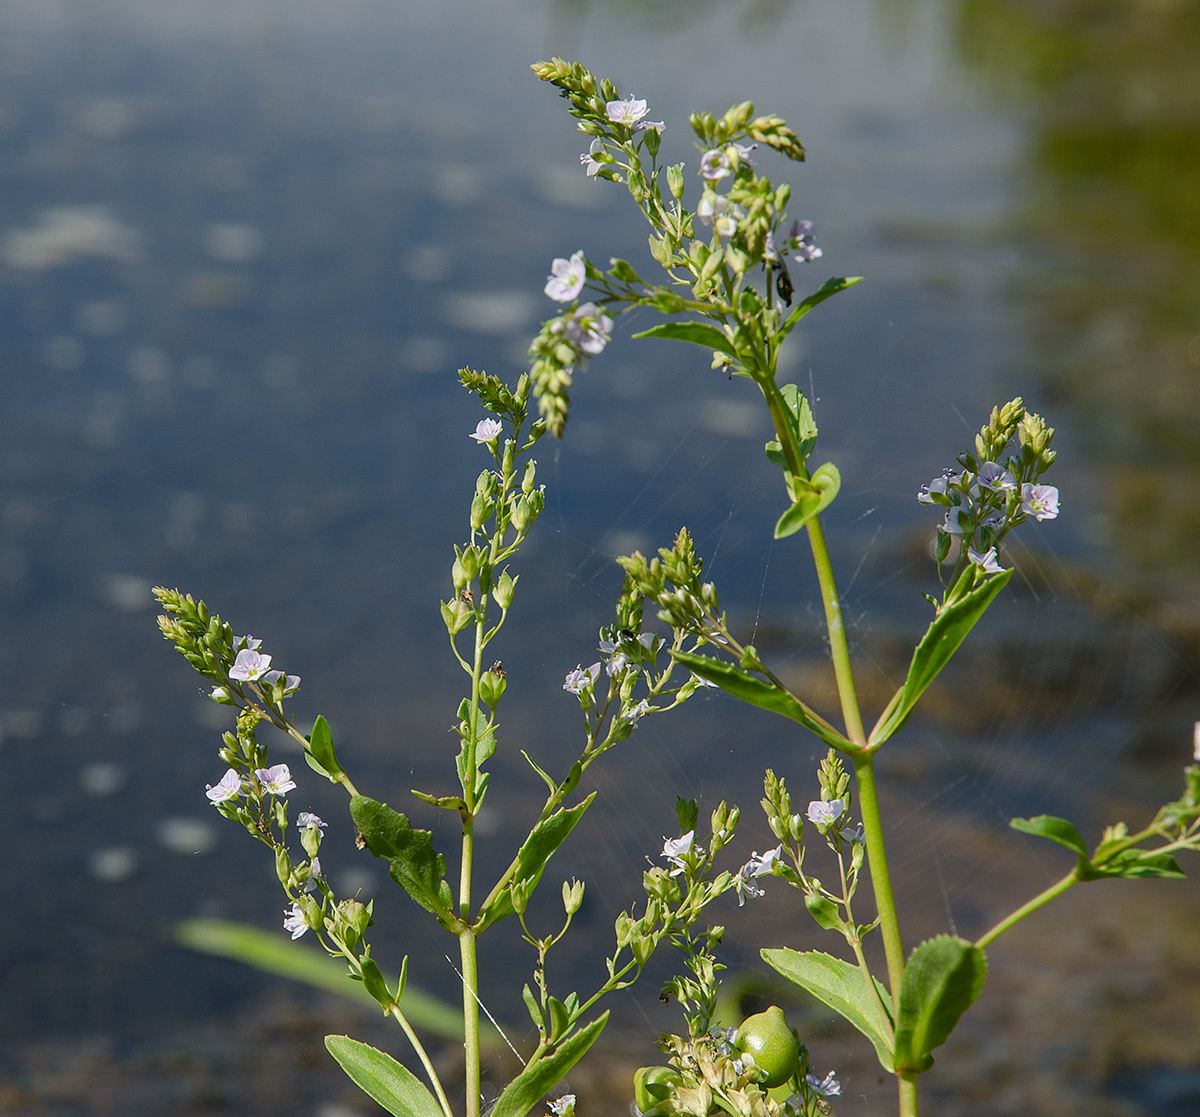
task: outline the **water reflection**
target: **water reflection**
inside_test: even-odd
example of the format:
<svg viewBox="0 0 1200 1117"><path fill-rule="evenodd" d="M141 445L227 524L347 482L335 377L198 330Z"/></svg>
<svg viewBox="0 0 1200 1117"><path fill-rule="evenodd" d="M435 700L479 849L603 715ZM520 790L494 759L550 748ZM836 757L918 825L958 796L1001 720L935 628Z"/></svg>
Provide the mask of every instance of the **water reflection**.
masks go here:
<svg viewBox="0 0 1200 1117"><path fill-rule="evenodd" d="M1028 184L1020 223L1037 244L1021 277L1021 300L1053 386L1079 412L1100 477L1102 527L1138 592L1167 601L1181 623L1194 631L1200 616L1200 319L1200 73L1200 10L1193 4L1128 3L1043 4L971 2L958 5L958 41L965 57L1007 93L1018 95L1029 114Z"/></svg>
<svg viewBox="0 0 1200 1117"><path fill-rule="evenodd" d="M1014 261L1006 230L1025 119L972 90L947 47L944 8L911 4L907 46L894 37L893 6L841 0L797 4L569 5L569 26L536 5L244 2L199 7L131 1L78 8L13 3L0 13L0 352L7 390L0 447L0 692L7 899L23 918L7 926L0 1020L22 1088L79 1105L311 1113L355 1098L317 1068L323 1030L370 1035L371 1022L169 945L171 924L196 913L279 923L271 869L203 812L221 716L156 636L147 587L161 580L207 596L305 681L309 714L326 713L366 784L398 803L412 786L437 786L447 717L460 696L432 603L445 592L447 543L460 537L477 463L459 454L479 415L451 378L458 362L509 375L521 365L549 259L574 249L644 259L644 238L612 191L580 175L578 138L526 69L533 57L577 48L669 117L747 97L795 122L813 157L796 175L798 212L817 221L830 270L870 277L796 337L788 373L811 388L845 487L831 526L861 664L881 677L901 669L900 637L923 620L927 526L913 497L996 399L1023 347L1001 293ZM761 415L743 392L688 355L619 338L579 383L569 439L542 455L550 506L521 583L540 588L504 655L511 685L506 727L548 765L560 754L561 675L587 652L612 605L616 552L656 546L689 522L737 619L820 699L821 633L793 553L763 542L780 500L761 453ZM1129 735L1124 683L1137 663L1160 691L1174 685L1177 658L1155 659L1155 636L1110 624L1063 590L1094 550L1066 515L1025 560L1032 592L1015 598L894 757L899 873L909 876L915 916L935 931L988 917L981 861L999 859L998 893L1023 890L1041 869L1002 830L1007 815L1056 808L1099 814L1146 786L1093 761L1121 756ZM674 788L755 802L763 766L778 762L778 727L709 701L630 740L623 762L598 774L609 800L558 872L589 877L588 928L563 964L587 973L672 813ZM378 892L381 925L405 910L343 835L321 855L339 892ZM803 945L791 911L769 903L729 934L731 966L752 969L754 936ZM501 846L531 809L516 765L496 773L512 790L492 820ZM441 957L436 933L408 915L404 941L380 949ZM1063 489L1082 508L1097 475L1077 467ZM860 1094L874 1099L874 1072L843 1052ZM313 789L322 816L343 817L343 801ZM645 1033L658 1028L628 1004L619 1010ZM680 122L665 140L693 160ZM252 1043L263 1064L239 1065L239 1043ZM665 66L662 43L695 67ZM451 994L450 968L425 983ZM492 959L523 973L527 956Z"/></svg>

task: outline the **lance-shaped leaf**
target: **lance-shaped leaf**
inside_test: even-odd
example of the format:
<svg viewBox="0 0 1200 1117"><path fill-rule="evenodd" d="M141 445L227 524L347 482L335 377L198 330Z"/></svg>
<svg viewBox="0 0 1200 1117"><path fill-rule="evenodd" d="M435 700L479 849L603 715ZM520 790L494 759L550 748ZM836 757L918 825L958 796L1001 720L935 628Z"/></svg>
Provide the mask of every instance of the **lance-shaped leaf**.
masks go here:
<svg viewBox="0 0 1200 1117"><path fill-rule="evenodd" d="M795 503L781 515L774 529L774 538L779 539L793 535L806 523L826 508L835 498L840 490L840 473L832 463L825 463L816 470L809 479L793 478L792 486L796 496Z"/></svg>
<svg viewBox="0 0 1200 1117"><path fill-rule="evenodd" d="M389 874L419 905L443 919L450 918L453 902L450 887L445 880L446 864L443 856L433 850L431 832L413 828L406 817L387 806L364 796L352 797L350 808L353 820L370 852L391 862Z"/></svg>
<svg viewBox="0 0 1200 1117"><path fill-rule="evenodd" d="M446 1117L440 1105L431 1093L413 1074L388 1054L344 1035L330 1035L325 1038L326 1047L352 1080L384 1109L395 1117Z"/></svg>
<svg viewBox="0 0 1200 1117"><path fill-rule="evenodd" d="M934 620L915 650L904 685L889 704L870 735L869 744L877 747L897 732L904 724L920 697L952 657L968 634L1010 579L1012 573L1011 569L987 578L957 600L944 607Z"/></svg>
<svg viewBox="0 0 1200 1117"><path fill-rule="evenodd" d="M534 828L518 852L518 866L512 879L515 884L527 883L527 894L531 893L536 886L549 859L566 838L595 798L595 792L573 808L561 808ZM494 900L482 909L476 922L476 933L514 912L510 891L506 888L498 894Z"/></svg>
<svg viewBox="0 0 1200 1117"><path fill-rule="evenodd" d="M770 682L759 679L732 663L693 653L672 649L671 657L701 678L713 683L737 698L800 723L834 748L844 751L853 747L850 741L827 722L788 692Z"/></svg>
<svg viewBox="0 0 1200 1117"><path fill-rule="evenodd" d="M324 950L308 946L302 941L293 941L275 931L270 932L238 922L212 919L190 919L179 924L175 932L178 942L194 950L239 961L265 972L275 974L379 1008L361 982L350 980L344 960L330 957ZM413 1026L449 1039L463 1039L462 1006L451 1005L407 983L400 1002L403 1012ZM489 1025L483 1024L487 1042L498 1045L502 1037Z"/></svg>
<svg viewBox="0 0 1200 1117"><path fill-rule="evenodd" d="M921 1073L934 1064L930 1051L946 1040L962 1015L978 996L987 974L987 964L983 951L969 941L948 935L940 935L919 945L910 956L904 972L897 1008L895 1039L895 1070Z"/></svg>
<svg viewBox="0 0 1200 1117"><path fill-rule="evenodd" d="M785 337L811 309L828 298L860 282L863 277L836 277L828 280L815 292L806 298L794 308L779 330L779 337Z"/></svg>
<svg viewBox="0 0 1200 1117"><path fill-rule="evenodd" d="M560 1081L564 1078L600 1035L610 1014L606 1011L602 1016L558 1045L546 1055L531 1061L503 1092L491 1112L491 1117L523 1117Z"/></svg>
<svg viewBox="0 0 1200 1117"><path fill-rule="evenodd" d="M723 331L715 326L699 322L675 322L657 325L646 331L633 335L636 338L651 337L685 341L722 352L736 358L738 354L733 344Z"/></svg>
<svg viewBox="0 0 1200 1117"><path fill-rule="evenodd" d="M865 975L859 967L824 953L815 951L802 953L786 948L761 950L762 958L777 971L848 1021L871 1041L881 1064L888 1071L893 1071L891 1005L891 996L883 985L873 978L875 995L871 991Z"/></svg>
<svg viewBox="0 0 1200 1117"><path fill-rule="evenodd" d="M305 752L305 758L310 768L325 776L332 782L345 774L335 756L331 733L326 719L323 715L316 718L309 740L309 747Z"/></svg>
<svg viewBox="0 0 1200 1117"><path fill-rule="evenodd" d="M805 461L814 448L818 433L817 427L808 401L795 383L781 385L779 392L786 405L785 419L789 422L798 448L801 461ZM786 470L788 465L780 441L771 441L766 444L765 449L768 459Z"/></svg>

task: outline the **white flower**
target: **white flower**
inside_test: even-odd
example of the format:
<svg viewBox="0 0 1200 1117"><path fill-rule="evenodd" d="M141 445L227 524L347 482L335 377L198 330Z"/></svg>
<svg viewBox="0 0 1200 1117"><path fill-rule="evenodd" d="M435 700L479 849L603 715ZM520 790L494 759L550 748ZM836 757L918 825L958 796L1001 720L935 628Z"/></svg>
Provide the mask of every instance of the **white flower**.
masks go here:
<svg viewBox="0 0 1200 1117"><path fill-rule="evenodd" d="M605 164L594 157L606 151L605 147L599 139L594 139L591 144L587 153L581 154L580 159L581 163L585 168L588 177L593 177Z"/></svg>
<svg viewBox="0 0 1200 1117"><path fill-rule="evenodd" d="M995 574L1002 573L1004 569L998 562L997 550L994 546L981 554L973 548L968 547L968 556L970 561L978 565L984 574Z"/></svg>
<svg viewBox="0 0 1200 1117"><path fill-rule="evenodd" d="M665 123L661 121L657 122L647 121L644 120L637 123L634 127L634 132L653 130L657 132L660 136L665 130Z"/></svg>
<svg viewBox="0 0 1200 1117"><path fill-rule="evenodd" d="M569 259L555 258L552 262L551 275L547 277L547 282L544 289L547 296L559 302L570 302L578 296L586 281L586 267L583 252L578 250Z"/></svg>
<svg viewBox="0 0 1200 1117"><path fill-rule="evenodd" d="M278 764L269 768L255 769L255 774L266 791L273 795L282 796L297 786L291 778L289 769L287 764Z"/></svg>
<svg viewBox="0 0 1200 1117"><path fill-rule="evenodd" d="M488 443L497 439L504 427L500 421L490 418L479 421L475 430L469 437L481 443Z"/></svg>
<svg viewBox="0 0 1200 1117"><path fill-rule="evenodd" d="M589 302L577 308L565 323L565 335L580 348L582 352L589 355L596 355L602 352L610 339L614 321L604 314L596 304Z"/></svg>
<svg viewBox="0 0 1200 1117"><path fill-rule="evenodd" d="M296 824L299 829L304 829L313 828L320 829L324 828L328 825L314 813L305 811L301 811L297 819Z"/></svg>
<svg viewBox="0 0 1200 1117"><path fill-rule="evenodd" d="M664 846L661 856L667 859L675 866L670 875L674 876L685 871L687 867L684 857L691 851L694 837L694 829L676 839L669 839L664 837Z"/></svg>
<svg viewBox="0 0 1200 1117"><path fill-rule="evenodd" d="M1057 487L1024 483L1021 489L1022 511L1040 521L1046 519L1052 519L1058 516L1059 493Z"/></svg>
<svg viewBox="0 0 1200 1117"><path fill-rule="evenodd" d="M547 1103L550 1113L555 1117L562 1117L572 1111L576 1102L576 1094L568 1094L560 1097L552 1102Z"/></svg>
<svg viewBox="0 0 1200 1117"><path fill-rule="evenodd" d="M233 665L229 671L230 678L242 681L255 681L268 671L272 657L268 655L262 655L250 646L238 652ZM254 641L255 646L262 642Z"/></svg>
<svg viewBox="0 0 1200 1117"><path fill-rule="evenodd" d="M293 902L291 909L285 909L283 925L285 931L291 932L291 938L295 940L302 936L309 929L306 917L299 902Z"/></svg>
<svg viewBox="0 0 1200 1117"><path fill-rule="evenodd" d="M601 664L598 661L585 670L580 666L567 674L562 688L578 696L584 689L594 685L595 681L598 676Z"/></svg>
<svg viewBox="0 0 1200 1117"><path fill-rule="evenodd" d="M698 686L719 689L718 684L692 673L691 678Z"/></svg>
<svg viewBox="0 0 1200 1117"><path fill-rule="evenodd" d="M234 647L240 651L243 647L251 650L257 650L261 645L262 641L254 638L248 633L246 636L235 639Z"/></svg>
<svg viewBox="0 0 1200 1117"><path fill-rule="evenodd" d="M811 801L807 810L807 816L810 822L818 826L828 825L836 821L841 815L846 807L843 799L835 799L831 801Z"/></svg>
<svg viewBox="0 0 1200 1117"><path fill-rule="evenodd" d="M222 704L230 704L235 700L226 687L218 686L213 689L210 696L213 701Z"/></svg>
<svg viewBox="0 0 1200 1117"><path fill-rule="evenodd" d="M624 100L611 101L606 103L606 110L609 120L615 123L630 125L634 125L645 117L648 111L647 102L630 97Z"/></svg>
<svg viewBox="0 0 1200 1117"><path fill-rule="evenodd" d="M806 1076L806 1082L810 1089L820 1097L826 1097L840 1095L842 1086L837 1081L835 1073L831 1071L822 1079L811 1073Z"/></svg>
<svg viewBox="0 0 1200 1117"><path fill-rule="evenodd" d="M229 768L217 785L206 785L206 797L215 804L227 801L240 795L242 788L242 782L240 776L234 769Z"/></svg>

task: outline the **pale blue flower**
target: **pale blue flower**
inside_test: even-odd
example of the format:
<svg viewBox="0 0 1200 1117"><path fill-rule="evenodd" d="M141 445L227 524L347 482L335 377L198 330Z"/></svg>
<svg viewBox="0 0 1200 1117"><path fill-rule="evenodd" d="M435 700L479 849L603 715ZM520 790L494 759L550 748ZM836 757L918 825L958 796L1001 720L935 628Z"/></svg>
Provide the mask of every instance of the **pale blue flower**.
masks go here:
<svg viewBox="0 0 1200 1117"><path fill-rule="evenodd" d="M841 1084L837 1081L835 1073L831 1071L823 1079L819 1079L815 1074L809 1073L806 1077L806 1082L810 1089L820 1097L827 1097L841 1095Z"/></svg>
<svg viewBox="0 0 1200 1117"><path fill-rule="evenodd" d="M219 704L231 704L235 701L228 689L222 686L218 686L213 689L210 696L213 701Z"/></svg>
<svg viewBox="0 0 1200 1117"><path fill-rule="evenodd" d="M573 1112L576 1101L576 1094L567 1094L547 1103L550 1113L555 1117L568 1117Z"/></svg>
<svg viewBox="0 0 1200 1117"><path fill-rule="evenodd" d="M733 173L730 159L726 152L720 149L711 149L702 156L698 173L707 181L712 182L718 181Z"/></svg>
<svg viewBox="0 0 1200 1117"><path fill-rule="evenodd" d="M328 825L318 816L313 812L301 811L297 819L296 824L299 829L309 829L311 828L322 829Z"/></svg>
<svg viewBox="0 0 1200 1117"><path fill-rule="evenodd" d="M309 929L307 919L299 902L293 902L291 909L285 909L283 925L285 931L291 932L291 938L295 940L302 936Z"/></svg>
<svg viewBox="0 0 1200 1117"><path fill-rule="evenodd" d="M755 877L767 875L773 875L775 866L781 859L783 855L783 849L782 844L773 849L761 854L754 852L751 860L743 868L751 871L751 875Z"/></svg>
<svg viewBox="0 0 1200 1117"><path fill-rule="evenodd" d="M981 568L982 572L989 575L1002 573L1004 569L998 562L997 549L994 545L983 553L977 552L974 548L968 547L968 556L970 560Z"/></svg>
<svg viewBox="0 0 1200 1117"><path fill-rule="evenodd" d="M282 796L297 786L291 778L289 769L287 764L279 764L271 767L255 770L255 775L266 791L273 795Z"/></svg>
<svg viewBox="0 0 1200 1117"><path fill-rule="evenodd" d="M317 890L318 886L318 880L322 873L320 862L318 857L313 857L309 869L309 874L303 890L307 895Z"/></svg>
<svg viewBox="0 0 1200 1117"><path fill-rule="evenodd" d="M585 670L580 665L567 674L562 688L577 696L585 689L591 687L595 682L600 670L601 664L598 661Z"/></svg>
<svg viewBox="0 0 1200 1117"><path fill-rule="evenodd" d="M981 465L977 478L979 486L998 492L1016 489L1016 481L1011 472L996 462L987 461Z"/></svg>
<svg viewBox="0 0 1200 1117"><path fill-rule="evenodd" d="M960 507L952 507L947 509L944 521L942 526L944 531L951 534L964 534L972 529L970 512L968 508Z"/></svg>
<svg viewBox="0 0 1200 1117"><path fill-rule="evenodd" d="M624 715L630 722L636 725L637 721L651 711L649 704L647 699L642 699Z"/></svg>
<svg viewBox="0 0 1200 1117"><path fill-rule="evenodd" d="M731 206L727 198L707 189L697 206L696 214L704 224L712 226L722 237L731 237L737 231L737 222L744 214L740 207Z"/></svg>
<svg viewBox="0 0 1200 1117"><path fill-rule="evenodd" d="M786 241L786 248L796 259L810 262L822 256L824 252L816 245L813 222L806 220L795 220L789 230Z"/></svg>
<svg viewBox="0 0 1200 1117"><path fill-rule="evenodd" d="M250 646L238 652L233 665L229 671L230 678L242 681L256 681L269 670L272 656L268 655L262 655ZM261 642L255 641L256 646Z"/></svg>
<svg viewBox="0 0 1200 1117"><path fill-rule="evenodd" d="M240 796L242 789L242 781L240 775L230 767L217 785L206 785L206 797L215 804L227 801Z"/></svg>
<svg viewBox="0 0 1200 1117"><path fill-rule="evenodd" d="M830 801L813 801L808 805L807 816L811 823L818 826L824 826L834 823L841 815L846 807L843 799L835 799Z"/></svg>
<svg viewBox="0 0 1200 1117"><path fill-rule="evenodd" d="M606 164L594 157L607 151L600 139L594 139L591 144L587 153L581 154L580 160L586 171L587 177L593 177Z"/></svg>
<svg viewBox="0 0 1200 1117"><path fill-rule="evenodd" d="M273 670L266 673L263 677L263 683L267 686L273 687L282 679L284 684L283 689L284 695L290 695L297 691L301 681L299 676L293 675L284 675L283 671Z"/></svg>
<svg viewBox="0 0 1200 1117"><path fill-rule="evenodd" d="M606 110L609 120L615 123L629 125L636 125L648 112L647 102L630 97L624 100L611 101L606 103Z"/></svg>
<svg viewBox="0 0 1200 1117"><path fill-rule="evenodd" d="M586 281L586 266L583 251L577 251L569 258L555 258L552 263L551 274L548 278L544 289L547 296L559 302L570 302L578 296Z"/></svg>
<svg viewBox="0 0 1200 1117"><path fill-rule="evenodd" d="M602 352L610 339L614 323L612 319L605 315L596 304L590 302L578 307L566 321L564 327L566 336L579 347L582 352L589 355L596 355Z"/></svg>
<svg viewBox="0 0 1200 1117"><path fill-rule="evenodd" d="M480 420L475 430L469 437L481 443L485 444L496 440L503 430L503 424L498 420L489 418Z"/></svg>
<svg viewBox="0 0 1200 1117"><path fill-rule="evenodd" d="M1059 493L1057 487L1024 483L1021 489L1022 511L1038 520L1052 519L1058 516Z"/></svg>

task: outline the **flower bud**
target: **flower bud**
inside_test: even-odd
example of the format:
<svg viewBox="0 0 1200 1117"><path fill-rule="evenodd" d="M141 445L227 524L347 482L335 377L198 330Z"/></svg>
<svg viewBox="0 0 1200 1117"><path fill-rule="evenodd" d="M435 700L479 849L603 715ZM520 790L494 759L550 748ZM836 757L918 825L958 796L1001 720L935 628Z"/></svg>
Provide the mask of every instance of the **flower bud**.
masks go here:
<svg viewBox="0 0 1200 1117"><path fill-rule="evenodd" d="M487 706L494 710L507 686L505 674L498 662L493 668L483 672L480 678L480 697Z"/></svg>
<svg viewBox="0 0 1200 1117"><path fill-rule="evenodd" d="M501 609L507 610L511 604L517 579L512 578L505 569L501 574L491 592L493 598Z"/></svg>
<svg viewBox="0 0 1200 1117"><path fill-rule="evenodd" d="M683 163L668 166L667 171L667 179L670 192L674 198L678 200L683 196L685 185L685 181L683 171Z"/></svg>
<svg viewBox="0 0 1200 1117"><path fill-rule="evenodd" d="M568 916L573 916L581 906L584 893L584 881L573 880L570 884L563 882L562 895L565 911Z"/></svg>

